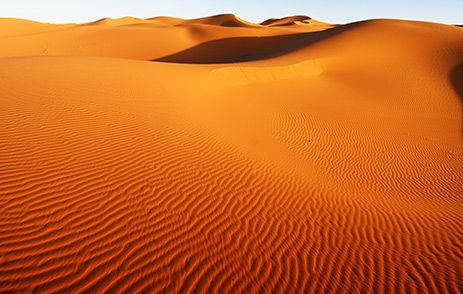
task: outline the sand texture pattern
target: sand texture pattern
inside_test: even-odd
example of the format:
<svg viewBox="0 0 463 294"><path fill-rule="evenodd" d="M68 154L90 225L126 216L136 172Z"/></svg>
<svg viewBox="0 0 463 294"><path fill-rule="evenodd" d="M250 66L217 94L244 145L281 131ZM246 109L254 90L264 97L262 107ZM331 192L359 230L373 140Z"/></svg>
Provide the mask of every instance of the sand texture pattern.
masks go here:
<svg viewBox="0 0 463 294"><path fill-rule="evenodd" d="M463 29L456 26L400 20L371 20L342 25L331 25L303 16L267 20L260 24L249 23L231 14L188 20L171 17L104 19L89 23L56 25L15 19L0 19L0 293L460 293L463 287Z"/></svg>

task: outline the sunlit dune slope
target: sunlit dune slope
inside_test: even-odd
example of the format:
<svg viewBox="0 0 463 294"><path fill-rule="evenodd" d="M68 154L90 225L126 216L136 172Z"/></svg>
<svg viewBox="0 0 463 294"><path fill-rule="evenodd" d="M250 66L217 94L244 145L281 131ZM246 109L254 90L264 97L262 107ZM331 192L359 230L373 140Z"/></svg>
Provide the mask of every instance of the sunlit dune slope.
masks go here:
<svg viewBox="0 0 463 294"><path fill-rule="evenodd" d="M50 293L75 292L88 293L198 293L205 292L230 293L458 293L463 287L463 118L463 30L455 26L396 20L372 20L337 26L311 25L311 18L290 17L253 24L228 14L186 21L173 17L105 19L85 24L54 25L7 19L0 20L0 173L0 292Z"/></svg>
<svg viewBox="0 0 463 294"><path fill-rule="evenodd" d="M37 34L59 30L71 27L73 25L60 25L40 23L21 19L7 18L0 18L0 38L6 38L2 43L2 47L7 45L9 39L5 37L18 37ZM21 48L17 48L18 50Z"/></svg>

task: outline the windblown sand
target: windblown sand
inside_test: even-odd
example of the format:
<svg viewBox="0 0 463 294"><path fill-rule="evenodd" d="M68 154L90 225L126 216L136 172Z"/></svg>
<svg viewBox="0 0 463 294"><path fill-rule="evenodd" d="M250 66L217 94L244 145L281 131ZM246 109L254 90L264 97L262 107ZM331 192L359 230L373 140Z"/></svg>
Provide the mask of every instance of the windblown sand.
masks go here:
<svg viewBox="0 0 463 294"><path fill-rule="evenodd" d="M0 293L124 292L313 293L395 292L400 293L459 293L463 288L463 28L431 23L391 20L373 20L335 26L298 16L253 24L228 14L187 21L168 17L107 19L85 24L53 25L13 19L0 19Z"/></svg>

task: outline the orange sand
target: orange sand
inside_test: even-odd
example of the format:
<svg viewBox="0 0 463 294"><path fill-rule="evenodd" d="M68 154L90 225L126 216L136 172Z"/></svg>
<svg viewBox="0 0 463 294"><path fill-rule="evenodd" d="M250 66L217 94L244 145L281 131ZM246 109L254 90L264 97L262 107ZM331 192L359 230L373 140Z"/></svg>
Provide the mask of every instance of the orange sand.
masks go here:
<svg viewBox="0 0 463 294"><path fill-rule="evenodd" d="M373 20L334 26L299 16L252 24L229 14L191 20L163 17L142 20L137 18L103 19L92 23L55 25L12 19L0 19L0 271L0 292L62 293L67 292L106 293L129 292L305 293L336 292L458 293L463 287L463 142L462 119L463 79L463 29L456 26L397 20Z"/></svg>

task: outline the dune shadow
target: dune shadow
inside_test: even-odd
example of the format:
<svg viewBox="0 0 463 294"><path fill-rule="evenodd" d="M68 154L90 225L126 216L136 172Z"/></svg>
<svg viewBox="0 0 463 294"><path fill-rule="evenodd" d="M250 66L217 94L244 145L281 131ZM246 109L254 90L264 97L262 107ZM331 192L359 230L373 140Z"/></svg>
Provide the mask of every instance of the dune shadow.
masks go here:
<svg viewBox="0 0 463 294"><path fill-rule="evenodd" d="M463 62L459 64L451 71L450 76L450 80L453 87L460 99L462 104L461 106L462 110L462 117L463 115ZM463 137L463 117L462 119L462 139Z"/></svg>
<svg viewBox="0 0 463 294"><path fill-rule="evenodd" d="M212 64L235 63L262 60L283 55L288 53L305 47L343 32L358 24L358 22L346 25L339 26L322 31L290 34L274 36L256 37L234 37L208 41L182 51L150 61L177 63L198 64Z"/></svg>

